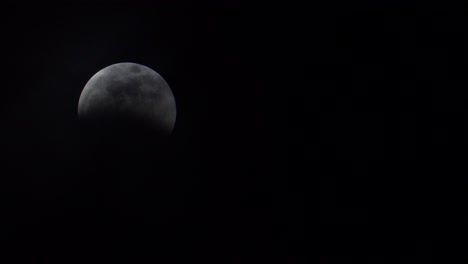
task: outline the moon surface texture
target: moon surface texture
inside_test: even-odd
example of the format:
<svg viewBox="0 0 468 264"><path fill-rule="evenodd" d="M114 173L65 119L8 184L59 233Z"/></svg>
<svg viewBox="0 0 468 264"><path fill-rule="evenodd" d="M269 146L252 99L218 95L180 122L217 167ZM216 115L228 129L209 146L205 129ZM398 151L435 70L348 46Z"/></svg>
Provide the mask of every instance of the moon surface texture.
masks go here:
<svg viewBox="0 0 468 264"><path fill-rule="evenodd" d="M119 63L108 66L96 73L86 84L81 94L78 105L78 115L79 119L85 119L101 121L110 120L136 120L150 126L167 135L171 134L175 124L176 118L176 106L174 96L167 82L155 71L145 66L134 63Z"/></svg>

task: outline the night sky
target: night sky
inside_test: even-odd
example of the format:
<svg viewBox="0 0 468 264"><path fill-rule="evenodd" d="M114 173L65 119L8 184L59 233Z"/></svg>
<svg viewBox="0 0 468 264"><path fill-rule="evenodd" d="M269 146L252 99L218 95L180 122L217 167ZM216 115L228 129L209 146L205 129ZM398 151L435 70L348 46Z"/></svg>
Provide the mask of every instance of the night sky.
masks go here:
<svg viewBox="0 0 468 264"><path fill-rule="evenodd" d="M427 176L437 171L430 151L449 144L446 136L452 115L463 111L464 96L454 88L465 88L466 56L466 37L458 33L464 24L463 13L451 14L452 7L437 5L418 6L402 1L353 1L341 4L336 1L310 6L268 1L101 1L28 2L6 1L0 12L3 80L0 101L0 203L1 209L0 238L4 244L1 263L414 263L433 258L429 245L435 234L428 232L427 212L439 201L436 177ZM134 62L153 68L168 82L176 98L177 118L174 132L168 140L159 140L150 130L135 123L89 125L77 120L78 99L87 81L102 68L118 62Z"/></svg>

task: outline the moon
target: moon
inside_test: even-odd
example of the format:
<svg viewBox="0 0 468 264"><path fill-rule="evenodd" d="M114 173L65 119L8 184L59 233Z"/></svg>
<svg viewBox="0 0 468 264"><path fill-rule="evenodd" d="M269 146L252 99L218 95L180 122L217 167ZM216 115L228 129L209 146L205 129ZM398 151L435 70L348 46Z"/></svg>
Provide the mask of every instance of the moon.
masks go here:
<svg viewBox="0 0 468 264"><path fill-rule="evenodd" d="M136 120L157 129L167 135L171 134L175 125L176 117L176 103L171 89L168 84L158 73L146 66L135 63L129 63L125 62L111 65L99 71L88 81L83 90L79 99L78 108L78 115L79 119L92 120L114 120L127 119Z"/></svg>

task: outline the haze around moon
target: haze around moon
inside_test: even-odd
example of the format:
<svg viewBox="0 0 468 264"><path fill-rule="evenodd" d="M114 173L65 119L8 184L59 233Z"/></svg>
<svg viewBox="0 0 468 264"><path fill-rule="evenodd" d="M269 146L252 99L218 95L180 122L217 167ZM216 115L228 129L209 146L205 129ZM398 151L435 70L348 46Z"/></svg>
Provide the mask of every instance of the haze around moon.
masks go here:
<svg viewBox="0 0 468 264"><path fill-rule="evenodd" d="M126 63L119 63L111 65L97 72L86 84L81 94L78 105L78 115L79 119L92 120L110 120L129 119L136 120L157 129L165 134L170 134L175 126L176 116L176 103L171 89L165 80L155 71L143 65L128 62Z"/></svg>

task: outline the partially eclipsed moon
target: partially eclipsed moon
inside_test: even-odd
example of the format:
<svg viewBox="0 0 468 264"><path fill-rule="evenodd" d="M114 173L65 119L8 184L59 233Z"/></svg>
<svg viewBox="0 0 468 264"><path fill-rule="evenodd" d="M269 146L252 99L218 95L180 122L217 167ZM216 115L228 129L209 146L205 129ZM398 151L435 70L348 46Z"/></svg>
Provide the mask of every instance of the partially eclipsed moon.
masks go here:
<svg viewBox="0 0 468 264"><path fill-rule="evenodd" d="M147 67L136 63L118 63L107 67L99 71L88 81L81 94L78 106L78 115L80 119L92 119L96 120L114 118L112 119L128 118L141 121L167 134L171 133L174 127L176 118L176 106L173 94L168 84L158 73Z"/></svg>

